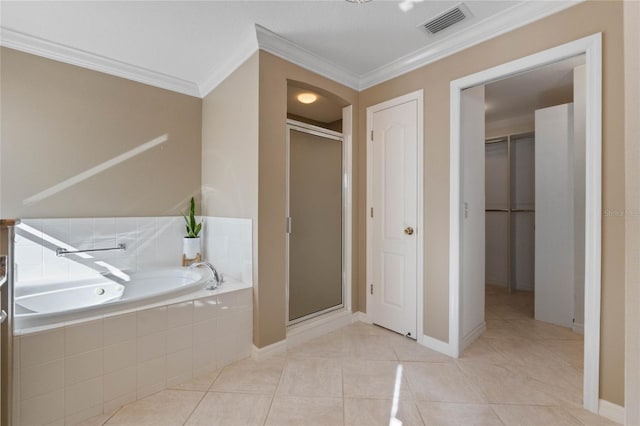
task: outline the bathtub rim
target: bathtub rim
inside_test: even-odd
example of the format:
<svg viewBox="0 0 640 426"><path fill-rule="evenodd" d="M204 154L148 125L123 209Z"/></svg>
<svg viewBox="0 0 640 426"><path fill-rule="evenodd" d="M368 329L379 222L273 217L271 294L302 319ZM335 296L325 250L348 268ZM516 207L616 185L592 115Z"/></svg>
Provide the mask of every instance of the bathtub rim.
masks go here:
<svg viewBox="0 0 640 426"><path fill-rule="evenodd" d="M98 314L81 316L80 314L88 314L86 311L70 315L77 317L71 319L53 322L45 324L28 325L19 328L19 324L26 321L19 321L16 317L14 332L14 336L24 336L54 329L83 323L112 317L179 303L203 299L214 296L252 288L254 286L250 283L245 283L232 278L225 278L225 282L221 286L214 290L208 290L201 288L172 297L167 297L167 294L163 295L140 299L119 305L115 305L116 309L109 310L105 307L90 309L88 312L94 312L98 310L108 310L108 312ZM114 308L113 304L107 308Z"/></svg>
<svg viewBox="0 0 640 426"><path fill-rule="evenodd" d="M167 267L163 268L153 268L130 272L134 277L138 276L143 279L161 277L170 279L175 276L194 275L194 281L184 285L170 288L142 297L138 297L127 299L118 299L100 304L85 306L67 310L47 313L40 312L16 313L15 318L21 321L38 320L45 322L47 318L53 319L81 315L90 311L103 311L115 309L119 306L125 306L148 300L154 300L191 292L200 287L204 288L207 284L209 279L205 271L180 267ZM80 279L72 281L68 283L55 281L47 282L26 283L24 287L37 287L50 286L54 289L44 292L52 292L78 288L95 285L100 285L106 280L105 284L110 283L107 277L96 277L84 280ZM42 293L35 292L20 295L15 297L14 302L22 308L29 310L18 302L18 298L36 295ZM86 285L77 285L82 282ZM24 288L20 293L26 292ZM125 289L128 283L124 283ZM131 283L135 287L135 282Z"/></svg>

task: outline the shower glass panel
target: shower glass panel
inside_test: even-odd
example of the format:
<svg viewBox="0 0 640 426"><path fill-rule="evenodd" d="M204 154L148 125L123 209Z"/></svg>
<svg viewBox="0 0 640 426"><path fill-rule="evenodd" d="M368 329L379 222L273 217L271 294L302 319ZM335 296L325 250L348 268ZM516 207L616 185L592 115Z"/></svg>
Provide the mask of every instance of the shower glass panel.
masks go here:
<svg viewBox="0 0 640 426"><path fill-rule="evenodd" d="M319 132L309 132L304 129L289 129L289 218L288 315L289 323L294 323L343 306L343 139L332 134L324 135Z"/></svg>

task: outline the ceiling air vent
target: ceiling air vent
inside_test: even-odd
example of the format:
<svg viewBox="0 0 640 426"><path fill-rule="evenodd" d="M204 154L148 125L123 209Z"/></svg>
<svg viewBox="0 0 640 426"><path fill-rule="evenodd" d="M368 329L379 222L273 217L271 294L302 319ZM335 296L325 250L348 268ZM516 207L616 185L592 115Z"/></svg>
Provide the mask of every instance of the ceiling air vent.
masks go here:
<svg viewBox="0 0 640 426"><path fill-rule="evenodd" d="M421 25L422 28L429 34L435 34L471 16L468 8L464 4L460 4L453 8L445 11L434 18Z"/></svg>

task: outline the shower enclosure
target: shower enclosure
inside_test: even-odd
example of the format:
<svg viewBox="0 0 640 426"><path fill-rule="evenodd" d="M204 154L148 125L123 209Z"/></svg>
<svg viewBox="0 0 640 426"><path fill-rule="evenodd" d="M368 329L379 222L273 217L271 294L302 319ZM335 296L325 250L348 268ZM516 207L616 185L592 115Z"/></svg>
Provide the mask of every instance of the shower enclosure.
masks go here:
<svg viewBox="0 0 640 426"><path fill-rule="evenodd" d="M0 219L0 342L0 424L3 426L12 424L12 413L13 403L12 399L13 383L12 377L13 361L13 316L14 260L14 249L15 227L19 222L18 220Z"/></svg>
<svg viewBox="0 0 640 426"><path fill-rule="evenodd" d="M344 279L344 258L343 243L345 192L344 146L343 134L289 119L287 126L287 280L287 296L288 300L287 323L291 325L343 307L345 298Z"/></svg>

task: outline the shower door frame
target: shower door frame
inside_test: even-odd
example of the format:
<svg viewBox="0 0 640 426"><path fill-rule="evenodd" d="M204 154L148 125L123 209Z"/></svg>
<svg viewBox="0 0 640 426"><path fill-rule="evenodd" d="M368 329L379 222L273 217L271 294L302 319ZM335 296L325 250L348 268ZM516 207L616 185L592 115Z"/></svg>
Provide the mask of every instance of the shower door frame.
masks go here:
<svg viewBox="0 0 640 426"><path fill-rule="evenodd" d="M286 204L285 210L286 220L286 263L285 278L286 300L286 326L292 326L317 317L336 311L350 311L350 302L348 297L347 284L349 280L347 266L349 261L348 254L349 245L347 235L350 231L348 224L351 215L349 210L350 182L350 152L347 134L316 126L287 118L286 125ZM291 228L290 205L290 160L290 139L291 131L297 131L334 140L340 141L342 145L342 180L342 192L341 196L342 204L342 227L341 231L342 251L341 274L342 296L340 304L291 320L289 319L290 287L290 242Z"/></svg>

